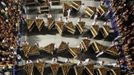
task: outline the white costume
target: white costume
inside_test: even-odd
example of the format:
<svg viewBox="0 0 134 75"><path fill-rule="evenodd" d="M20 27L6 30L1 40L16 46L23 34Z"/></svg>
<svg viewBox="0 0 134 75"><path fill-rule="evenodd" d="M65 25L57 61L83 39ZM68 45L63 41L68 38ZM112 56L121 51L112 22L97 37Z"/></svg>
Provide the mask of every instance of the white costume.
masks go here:
<svg viewBox="0 0 134 75"><path fill-rule="evenodd" d="M81 63L81 61L79 61L78 60L77 65L80 65Z"/></svg>
<svg viewBox="0 0 134 75"><path fill-rule="evenodd" d="M67 59L66 58L65 63L68 63L69 61L69 59Z"/></svg>
<svg viewBox="0 0 134 75"><path fill-rule="evenodd" d="M69 22L69 19L66 18L64 21L65 25L67 25L65 24Z"/></svg>
<svg viewBox="0 0 134 75"><path fill-rule="evenodd" d="M79 11L82 15L84 13L85 7L84 5L81 5L79 9Z"/></svg>
<svg viewBox="0 0 134 75"><path fill-rule="evenodd" d="M89 59L88 58L84 60L86 61L83 62L83 64L88 64L89 63Z"/></svg>
<svg viewBox="0 0 134 75"><path fill-rule="evenodd" d="M96 22L98 15L96 13L94 17L93 24L92 25L96 24Z"/></svg>
<svg viewBox="0 0 134 75"><path fill-rule="evenodd" d="M50 9L52 6L52 1L49 1Z"/></svg>
<svg viewBox="0 0 134 75"><path fill-rule="evenodd" d="M69 18L71 13L71 9L68 9L67 12L67 17Z"/></svg>
<svg viewBox="0 0 134 75"><path fill-rule="evenodd" d="M52 62L55 63L57 63L58 59L57 61L57 58L52 58Z"/></svg>
<svg viewBox="0 0 134 75"><path fill-rule="evenodd" d="M48 19L49 18L52 18L52 15L51 14L47 14Z"/></svg>
<svg viewBox="0 0 134 75"><path fill-rule="evenodd" d="M103 51L99 53L95 56L98 57L104 53Z"/></svg>

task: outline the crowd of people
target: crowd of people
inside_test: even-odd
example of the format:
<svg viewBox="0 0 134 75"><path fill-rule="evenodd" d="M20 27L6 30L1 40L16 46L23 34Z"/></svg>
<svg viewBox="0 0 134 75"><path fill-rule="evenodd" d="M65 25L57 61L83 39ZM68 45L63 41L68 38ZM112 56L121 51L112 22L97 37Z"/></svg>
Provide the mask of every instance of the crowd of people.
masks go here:
<svg viewBox="0 0 134 75"><path fill-rule="evenodd" d="M17 29L19 25L19 19L20 15L18 14L20 14L19 5L19 1L17 0L0 0L0 65L1 65L3 70L7 69L12 68L13 64L15 64L16 60L15 61L16 57L16 53L17 41L17 31L18 31Z"/></svg>
<svg viewBox="0 0 134 75"><path fill-rule="evenodd" d="M119 47L120 51L120 60L121 68L125 71L123 72L128 72L132 70L134 68L133 63L134 63L133 61L134 59L131 57L134 57L133 54L134 56L134 45L133 47L134 41L134 6L133 2L132 2L128 0L111 0L111 3L112 9L114 12L114 14L116 22L117 28L118 26L119 33L121 37L119 38L118 38L120 42L117 44L121 47Z"/></svg>

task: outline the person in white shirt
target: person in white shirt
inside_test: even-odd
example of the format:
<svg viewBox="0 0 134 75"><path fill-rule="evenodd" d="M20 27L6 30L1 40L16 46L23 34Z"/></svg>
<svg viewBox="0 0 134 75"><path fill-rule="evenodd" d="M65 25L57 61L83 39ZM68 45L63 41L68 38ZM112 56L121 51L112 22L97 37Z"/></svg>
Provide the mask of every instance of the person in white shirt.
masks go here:
<svg viewBox="0 0 134 75"><path fill-rule="evenodd" d="M0 59L3 61L5 61L5 58Z"/></svg>
<svg viewBox="0 0 134 75"><path fill-rule="evenodd" d="M68 9L67 12L67 17L70 18L71 13L71 9Z"/></svg>
<svg viewBox="0 0 134 75"><path fill-rule="evenodd" d="M67 16L64 21L65 25L69 22L69 20Z"/></svg>
<svg viewBox="0 0 134 75"><path fill-rule="evenodd" d="M30 61L26 60L26 64L30 63L28 62Z"/></svg>
<svg viewBox="0 0 134 75"><path fill-rule="evenodd" d="M38 62L43 62L43 60L41 59L37 59L40 61Z"/></svg>
<svg viewBox="0 0 134 75"><path fill-rule="evenodd" d="M81 15L78 19L78 22L81 22Z"/></svg>
<svg viewBox="0 0 134 75"><path fill-rule="evenodd" d="M82 16L84 12L85 8L84 3L82 3L79 8L80 15Z"/></svg>
<svg viewBox="0 0 134 75"><path fill-rule="evenodd" d="M80 59L77 63L77 65L81 65L82 63L82 61Z"/></svg>
<svg viewBox="0 0 134 75"><path fill-rule="evenodd" d="M100 2L101 5L104 5L104 1L102 0Z"/></svg>
<svg viewBox="0 0 134 75"><path fill-rule="evenodd" d="M6 7L5 10L6 11L9 9Z"/></svg>
<svg viewBox="0 0 134 75"><path fill-rule="evenodd" d="M65 63L69 63L70 62L68 57L65 61Z"/></svg>
<svg viewBox="0 0 134 75"><path fill-rule="evenodd" d="M95 25L97 21L98 15L98 14L97 12L94 16L93 23L92 25Z"/></svg>
<svg viewBox="0 0 134 75"><path fill-rule="evenodd" d="M99 61L99 65L102 66L104 66L105 61L104 63L104 61Z"/></svg>
<svg viewBox="0 0 134 75"><path fill-rule="evenodd" d="M52 16L49 12L47 15L47 18L52 18Z"/></svg>
<svg viewBox="0 0 134 75"><path fill-rule="evenodd" d="M36 19L39 19L39 16L36 16Z"/></svg>
<svg viewBox="0 0 134 75"><path fill-rule="evenodd" d="M35 44L35 46L39 47L39 45L36 41Z"/></svg>
<svg viewBox="0 0 134 75"><path fill-rule="evenodd" d="M36 63L39 63L39 59L38 60L37 58Z"/></svg>
<svg viewBox="0 0 134 75"><path fill-rule="evenodd" d="M107 25L107 22L104 22L103 25Z"/></svg>
<svg viewBox="0 0 134 75"><path fill-rule="evenodd" d="M62 17L63 16L59 17L58 21L63 21Z"/></svg>
<svg viewBox="0 0 134 75"><path fill-rule="evenodd" d="M15 48L12 46L10 46L10 49L13 50Z"/></svg>
<svg viewBox="0 0 134 75"><path fill-rule="evenodd" d="M2 43L5 43L7 41L4 39L3 38Z"/></svg>
<svg viewBox="0 0 134 75"><path fill-rule="evenodd" d="M49 5L51 9L52 6L52 2L53 1L49 0Z"/></svg>
<svg viewBox="0 0 134 75"><path fill-rule="evenodd" d="M24 45L29 45L29 42L28 41L24 41Z"/></svg>
<svg viewBox="0 0 134 75"><path fill-rule="evenodd" d="M17 54L18 63L19 62L21 61L21 56Z"/></svg>
<svg viewBox="0 0 134 75"><path fill-rule="evenodd" d="M27 60L26 64L27 63L28 64L29 63L33 63L33 61L31 60Z"/></svg>
<svg viewBox="0 0 134 75"><path fill-rule="evenodd" d="M84 64L88 64L89 62L89 58L85 59L86 60L82 63Z"/></svg>
<svg viewBox="0 0 134 75"><path fill-rule="evenodd" d="M52 61L53 63L57 63L57 58L52 58Z"/></svg>
<svg viewBox="0 0 134 75"><path fill-rule="evenodd" d="M9 20L8 19L5 20L8 24Z"/></svg>

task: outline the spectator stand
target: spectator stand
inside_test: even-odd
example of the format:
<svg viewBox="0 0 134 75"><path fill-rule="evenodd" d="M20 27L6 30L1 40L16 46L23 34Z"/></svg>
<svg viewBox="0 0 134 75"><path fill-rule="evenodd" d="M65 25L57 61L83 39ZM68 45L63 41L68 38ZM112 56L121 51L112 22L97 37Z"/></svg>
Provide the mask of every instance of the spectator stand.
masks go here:
<svg viewBox="0 0 134 75"><path fill-rule="evenodd" d="M118 47L117 45L119 52L121 52L120 56L125 54L122 54L122 46L120 45L119 47L119 40L118 35L119 37L119 31L115 20L115 16L113 10L112 12L112 7L110 1L111 0L104 0L104 2L108 8L109 10L109 12L107 18L110 19L112 27L114 30L116 34L117 39L116 37L114 41L117 42L118 42ZM120 58L119 57L119 59L120 59Z"/></svg>
<svg viewBox="0 0 134 75"><path fill-rule="evenodd" d="M21 51L21 45L22 39L22 35L25 35L24 30L25 20L24 19L25 11L23 6L21 5L17 6L21 8L17 8L20 10L20 15L19 13L20 17L18 21L19 23L18 22L18 27L16 28L17 30L17 42L16 40L17 44L16 51L17 55L15 56L22 54L20 53ZM19 62L17 56L16 58L16 62L13 67L13 68L12 72L13 70L12 75L16 75L17 67L16 67L20 61ZM22 1L19 2L22 3Z"/></svg>
<svg viewBox="0 0 134 75"><path fill-rule="evenodd" d="M108 17L110 17L109 20L110 18L111 22L113 28L117 34L117 38L113 41L117 42L116 46L117 46L118 51L119 49L119 53L120 57L119 57L121 72L122 74L120 75L123 75L129 73L131 72L129 72L132 66L132 64L130 68L128 64L127 65L128 61L127 54L126 55L125 50L126 50L122 42L126 41L127 40L123 40L123 37L128 37L123 35L122 36L118 36L122 33L123 33L123 31L119 33L119 28L117 27L117 23L115 19L115 17L116 17L114 13L116 13L112 11L112 6L110 5L112 5L110 1L111 0L104 0L106 5L108 6L110 12ZM129 5L130 4L131 6L131 2L130 2L127 0L125 1L126 5L127 6L123 6L121 5L123 8L127 8L126 7L130 8ZM132 21L130 17L128 20ZM118 4L118 2L117 3L120 7L120 4ZM124 12L122 10L122 12L120 14ZM129 26L129 22L127 25ZM128 32L126 31L124 30L124 32ZM129 34L131 32L130 30ZM117 0L114 1L119 1ZM121 0L119 0L120 1L121 3ZM127 26L126 28L128 28ZM119 42L120 40L121 42Z"/></svg>
<svg viewBox="0 0 134 75"><path fill-rule="evenodd" d="M109 19L110 19L112 27L114 30L116 34L116 36L119 36L119 31L116 24L114 12L113 13L111 5L110 0L104 0L105 5L107 6L109 11L108 16L105 16Z"/></svg>

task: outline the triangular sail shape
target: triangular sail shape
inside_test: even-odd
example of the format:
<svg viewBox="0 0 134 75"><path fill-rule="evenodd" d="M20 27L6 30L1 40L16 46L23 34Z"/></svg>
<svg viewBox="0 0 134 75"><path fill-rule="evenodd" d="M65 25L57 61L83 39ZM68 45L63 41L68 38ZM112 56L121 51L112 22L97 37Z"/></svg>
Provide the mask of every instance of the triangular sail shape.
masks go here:
<svg viewBox="0 0 134 75"><path fill-rule="evenodd" d="M69 51L74 57L75 58L79 56L80 54L80 48L74 48L70 47L69 50Z"/></svg>
<svg viewBox="0 0 134 75"><path fill-rule="evenodd" d="M62 41L59 47L57 52L59 53L64 51L64 50L68 49L68 44L66 42Z"/></svg>
<svg viewBox="0 0 134 75"><path fill-rule="evenodd" d="M70 5L68 3L64 3L64 7L63 10L64 16L67 16L67 10L70 9Z"/></svg>
<svg viewBox="0 0 134 75"><path fill-rule="evenodd" d="M72 1L70 6L75 9L78 10L79 10L80 4L81 6L81 1Z"/></svg>
<svg viewBox="0 0 134 75"><path fill-rule="evenodd" d="M30 19L26 19L27 26L29 31L31 31L33 27L34 21L35 20Z"/></svg>
<svg viewBox="0 0 134 75"><path fill-rule="evenodd" d="M54 26L55 21L51 18L48 18L48 29L51 30Z"/></svg>
<svg viewBox="0 0 134 75"><path fill-rule="evenodd" d="M50 66L53 73L53 75L57 75L57 73L59 69L60 65L58 64L51 64L51 66Z"/></svg>
<svg viewBox="0 0 134 75"><path fill-rule="evenodd" d="M67 31L71 33L71 34L75 34L75 27L72 22L68 22L66 25Z"/></svg>
<svg viewBox="0 0 134 75"><path fill-rule="evenodd" d="M61 22L57 21L56 24L57 31L60 33L61 36L64 28L64 22Z"/></svg>
<svg viewBox="0 0 134 75"><path fill-rule="evenodd" d="M96 11L96 7L94 7L88 6L85 10L85 14L89 16L90 17L92 17Z"/></svg>
<svg viewBox="0 0 134 75"><path fill-rule="evenodd" d="M102 31L101 31L105 39L108 35L109 37L110 30L110 26L106 25L105 24L102 28Z"/></svg>
<svg viewBox="0 0 134 75"><path fill-rule="evenodd" d="M83 48L85 53L88 49L90 42L90 40L88 39L83 39L81 43L80 42L80 46L82 47L82 50Z"/></svg>
<svg viewBox="0 0 134 75"><path fill-rule="evenodd" d="M109 70L111 71L113 75L120 75L120 67L115 67L112 69Z"/></svg>
<svg viewBox="0 0 134 75"><path fill-rule="evenodd" d="M35 46L31 46L30 49L30 50L28 54L29 55L39 55L40 53L39 52L39 48L38 47L34 45Z"/></svg>
<svg viewBox="0 0 134 75"><path fill-rule="evenodd" d="M99 74L100 75L106 75L107 71L107 68L103 67L101 67L97 69Z"/></svg>
<svg viewBox="0 0 134 75"><path fill-rule="evenodd" d="M27 57L29 53L31 46L26 44L22 46L23 52L24 52L24 56Z"/></svg>
<svg viewBox="0 0 134 75"><path fill-rule="evenodd" d="M84 25L85 27L85 22L83 21L77 23L83 27Z"/></svg>
<svg viewBox="0 0 134 75"><path fill-rule="evenodd" d="M85 69L88 71L89 75L94 75L94 65L92 64L87 64L89 65L85 65Z"/></svg>
<svg viewBox="0 0 134 75"><path fill-rule="evenodd" d="M44 23L43 19L37 19L35 20L36 26L37 26L39 31L41 31L42 28Z"/></svg>
<svg viewBox="0 0 134 75"><path fill-rule="evenodd" d="M93 50L96 52L94 53L98 53L104 50L105 48L103 45L97 42L93 42L92 44Z"/></svg>
<svg viewBox="0 0 134 75"><path fill-rule="evenodd" d="M114 56L117 56L118 54L118 48L117 50L116 45L115 47L114 45L106 49L106 51L109 55L110 54Z"/></svg>
<svg viewBox="0 0 134 75"><path fill-rule="evenodd" d="M99 26L97 25L92 25L90 30L93 36L94 39L98 34L99 30Z"/></svg>
<svg viewBox="0 0 134 75"><path fill-rule="evenodd" d="M77 30L78 28L79 31L81 35L84 31L85 22L78 22L78 24L76 26Z"/></svg>
<svg viewBox="0 0 134 75"><path fill-rule="evenodd" d="M68 75L68 73L71 67L72 66L68 64L64 64L61 66L63 73L63 75Z"/></svg>
<svg viewBox="0 0 134 75"><path fill-rule="evenodd" d="M33 66L34 68L33 64L27 64L23 66L23 68L27 74L28 75L33 75Z"/></svg>
<svg viewBox="0 0 134 75"><path fill-rule="evenodd" d="M108 11L108 8L103 5L101 5L97 8L97 12L102 16Z"/></svg>
<svg viewBox="0 0 134 75"><path fill-rule="evenodd" d="M74 66L75 74L78 75L82 75L83 69L84 71L84 66L82 65L76 65L78 66Z"/></svg>
<svg viewBox="0 0 134 75"><path fill-rule="evenodd" d="M42 75L43 75L45 64L46 63L40 62L38 63L34 63L35 66L40 73Z"/></svg>
<svg viewBox="0 0 134 75"><path fill-rule="evenodd" d="M48 45L43 48L43 50L47 52L48 53L53 54L54 49L54 45L56 44L52 43Z"/></svg>

